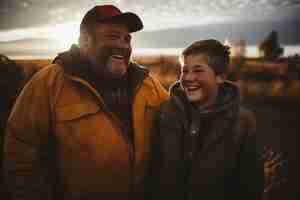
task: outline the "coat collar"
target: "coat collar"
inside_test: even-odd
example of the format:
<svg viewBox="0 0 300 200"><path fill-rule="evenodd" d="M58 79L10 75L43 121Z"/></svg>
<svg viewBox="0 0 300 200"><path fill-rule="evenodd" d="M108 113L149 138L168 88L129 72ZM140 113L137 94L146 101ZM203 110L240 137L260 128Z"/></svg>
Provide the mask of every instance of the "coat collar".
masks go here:
<svg viewBox="0 0 300 200"><path fill-rule="evenodd" d="M87 82L95 88L99 88L97 87L98 81L104 87L105 85L112 86L114 82L110 81L109 84L105 84L104 81L100 80L100 81L96 78L93 72L91 71L89 66L91 65L88 60L84 59L80 54L80 53L79 49L77 45L73 44L69 50L61 53L53 60L53 63L56 63L62 66L64 70L64 72L68 75L82 79ZM126 77L129 81L129 86L135 91L147 76L148 76L149 72L146 68L139 65L135 63L131 62L129 65L128 72L128 77Z"/></svg>
<svg viewBox="0 0 300 200"><path fill-rule="evenodd" d="M194 108L188 100L183 91L180 87L180 83L176 82L171 88L170 91L172 100L178 109L181 110L184 127L186 136L189 137L195 133L201 134L201 139L202 143L201 152L205 152L210 146L215 144L222 140L226 133L230 133L230 131L236 121L238 115L240 99L238 88L230 82L225 82L223 86L221 84L218 96L218 100L215 105L211 109L207 110L198 110Z"/></svg>

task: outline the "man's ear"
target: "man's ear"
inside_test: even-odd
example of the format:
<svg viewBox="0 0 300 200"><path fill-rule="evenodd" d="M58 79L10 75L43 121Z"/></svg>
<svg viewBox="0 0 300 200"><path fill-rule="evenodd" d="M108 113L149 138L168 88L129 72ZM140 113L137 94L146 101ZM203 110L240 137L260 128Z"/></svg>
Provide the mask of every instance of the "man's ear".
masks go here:
<svg viewBox="0 0 300 200"><path fill-rule="evenodd" d="M80 47L84 47L84 48L88 46L89 42L89 36L87 32L86 31L82 31L80 34L78 41L78 43Z"/></svg>
<svg viewBox="0 0 300 200"><path fill-rule="evenodd" d="M226 79L226 74L224 73L222 74L220 74L216 76L217 83L220 84L224 83L224 82Z"/></svg>

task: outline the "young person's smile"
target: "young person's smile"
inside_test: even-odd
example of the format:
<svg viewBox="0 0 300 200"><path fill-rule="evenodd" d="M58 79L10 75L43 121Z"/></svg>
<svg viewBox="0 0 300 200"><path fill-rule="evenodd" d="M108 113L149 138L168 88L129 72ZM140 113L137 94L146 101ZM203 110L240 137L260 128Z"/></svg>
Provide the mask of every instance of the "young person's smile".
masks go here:
<svg viewBox="0 0 300 200"><path fill-rule="evenodd" d="M188 55L184 60L184 64L182 68L181 80L181 84L184 91L187 97L192 103L197 104L205 105L206 104L211 104L214 102L217 95L218 87L218 77L213 70L213 68L208 65L208 57L204 54L196 54L194 55Z"/></svg>

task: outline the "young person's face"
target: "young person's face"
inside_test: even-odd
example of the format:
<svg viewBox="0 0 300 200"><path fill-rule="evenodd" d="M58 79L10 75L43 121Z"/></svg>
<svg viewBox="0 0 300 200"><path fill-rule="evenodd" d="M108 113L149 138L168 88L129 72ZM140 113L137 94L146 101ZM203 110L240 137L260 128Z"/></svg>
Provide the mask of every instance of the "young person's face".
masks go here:
<svg viewBox="0 0 300 200"><path fill-rule="evenodd" d="M109 77L116 78L120 77L126 73L128 68L131 54L131 36L127 26L123 24L101 23L96 23L94 31L93 36L87 46L87 50L89 59L95 67L95 72L103 75Z"/></svg>
<svg viewBox="0 0 300 200"><path fill-rule="evenodd" d="M219 75L216 75L212 68L208 64L208 55L201 53L196 54L192 54L184 57L180 80L183 89L187 97L193 104L201 106L208 106L214 103L218 92L218 84L222 82L223 78Z"/></svg>

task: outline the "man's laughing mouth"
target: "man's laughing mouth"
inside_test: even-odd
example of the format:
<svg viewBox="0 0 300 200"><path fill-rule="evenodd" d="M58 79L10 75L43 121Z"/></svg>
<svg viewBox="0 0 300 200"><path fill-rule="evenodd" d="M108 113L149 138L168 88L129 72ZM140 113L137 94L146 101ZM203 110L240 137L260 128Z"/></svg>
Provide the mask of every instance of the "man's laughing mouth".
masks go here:
<svg viewBox="0 0 300 200"><path fill-rule="evenodd" d="M197 91L202 88L201 87L200 85L186 85L185 87L184 85L184 89L188 92L192 92Z"/></svg>

